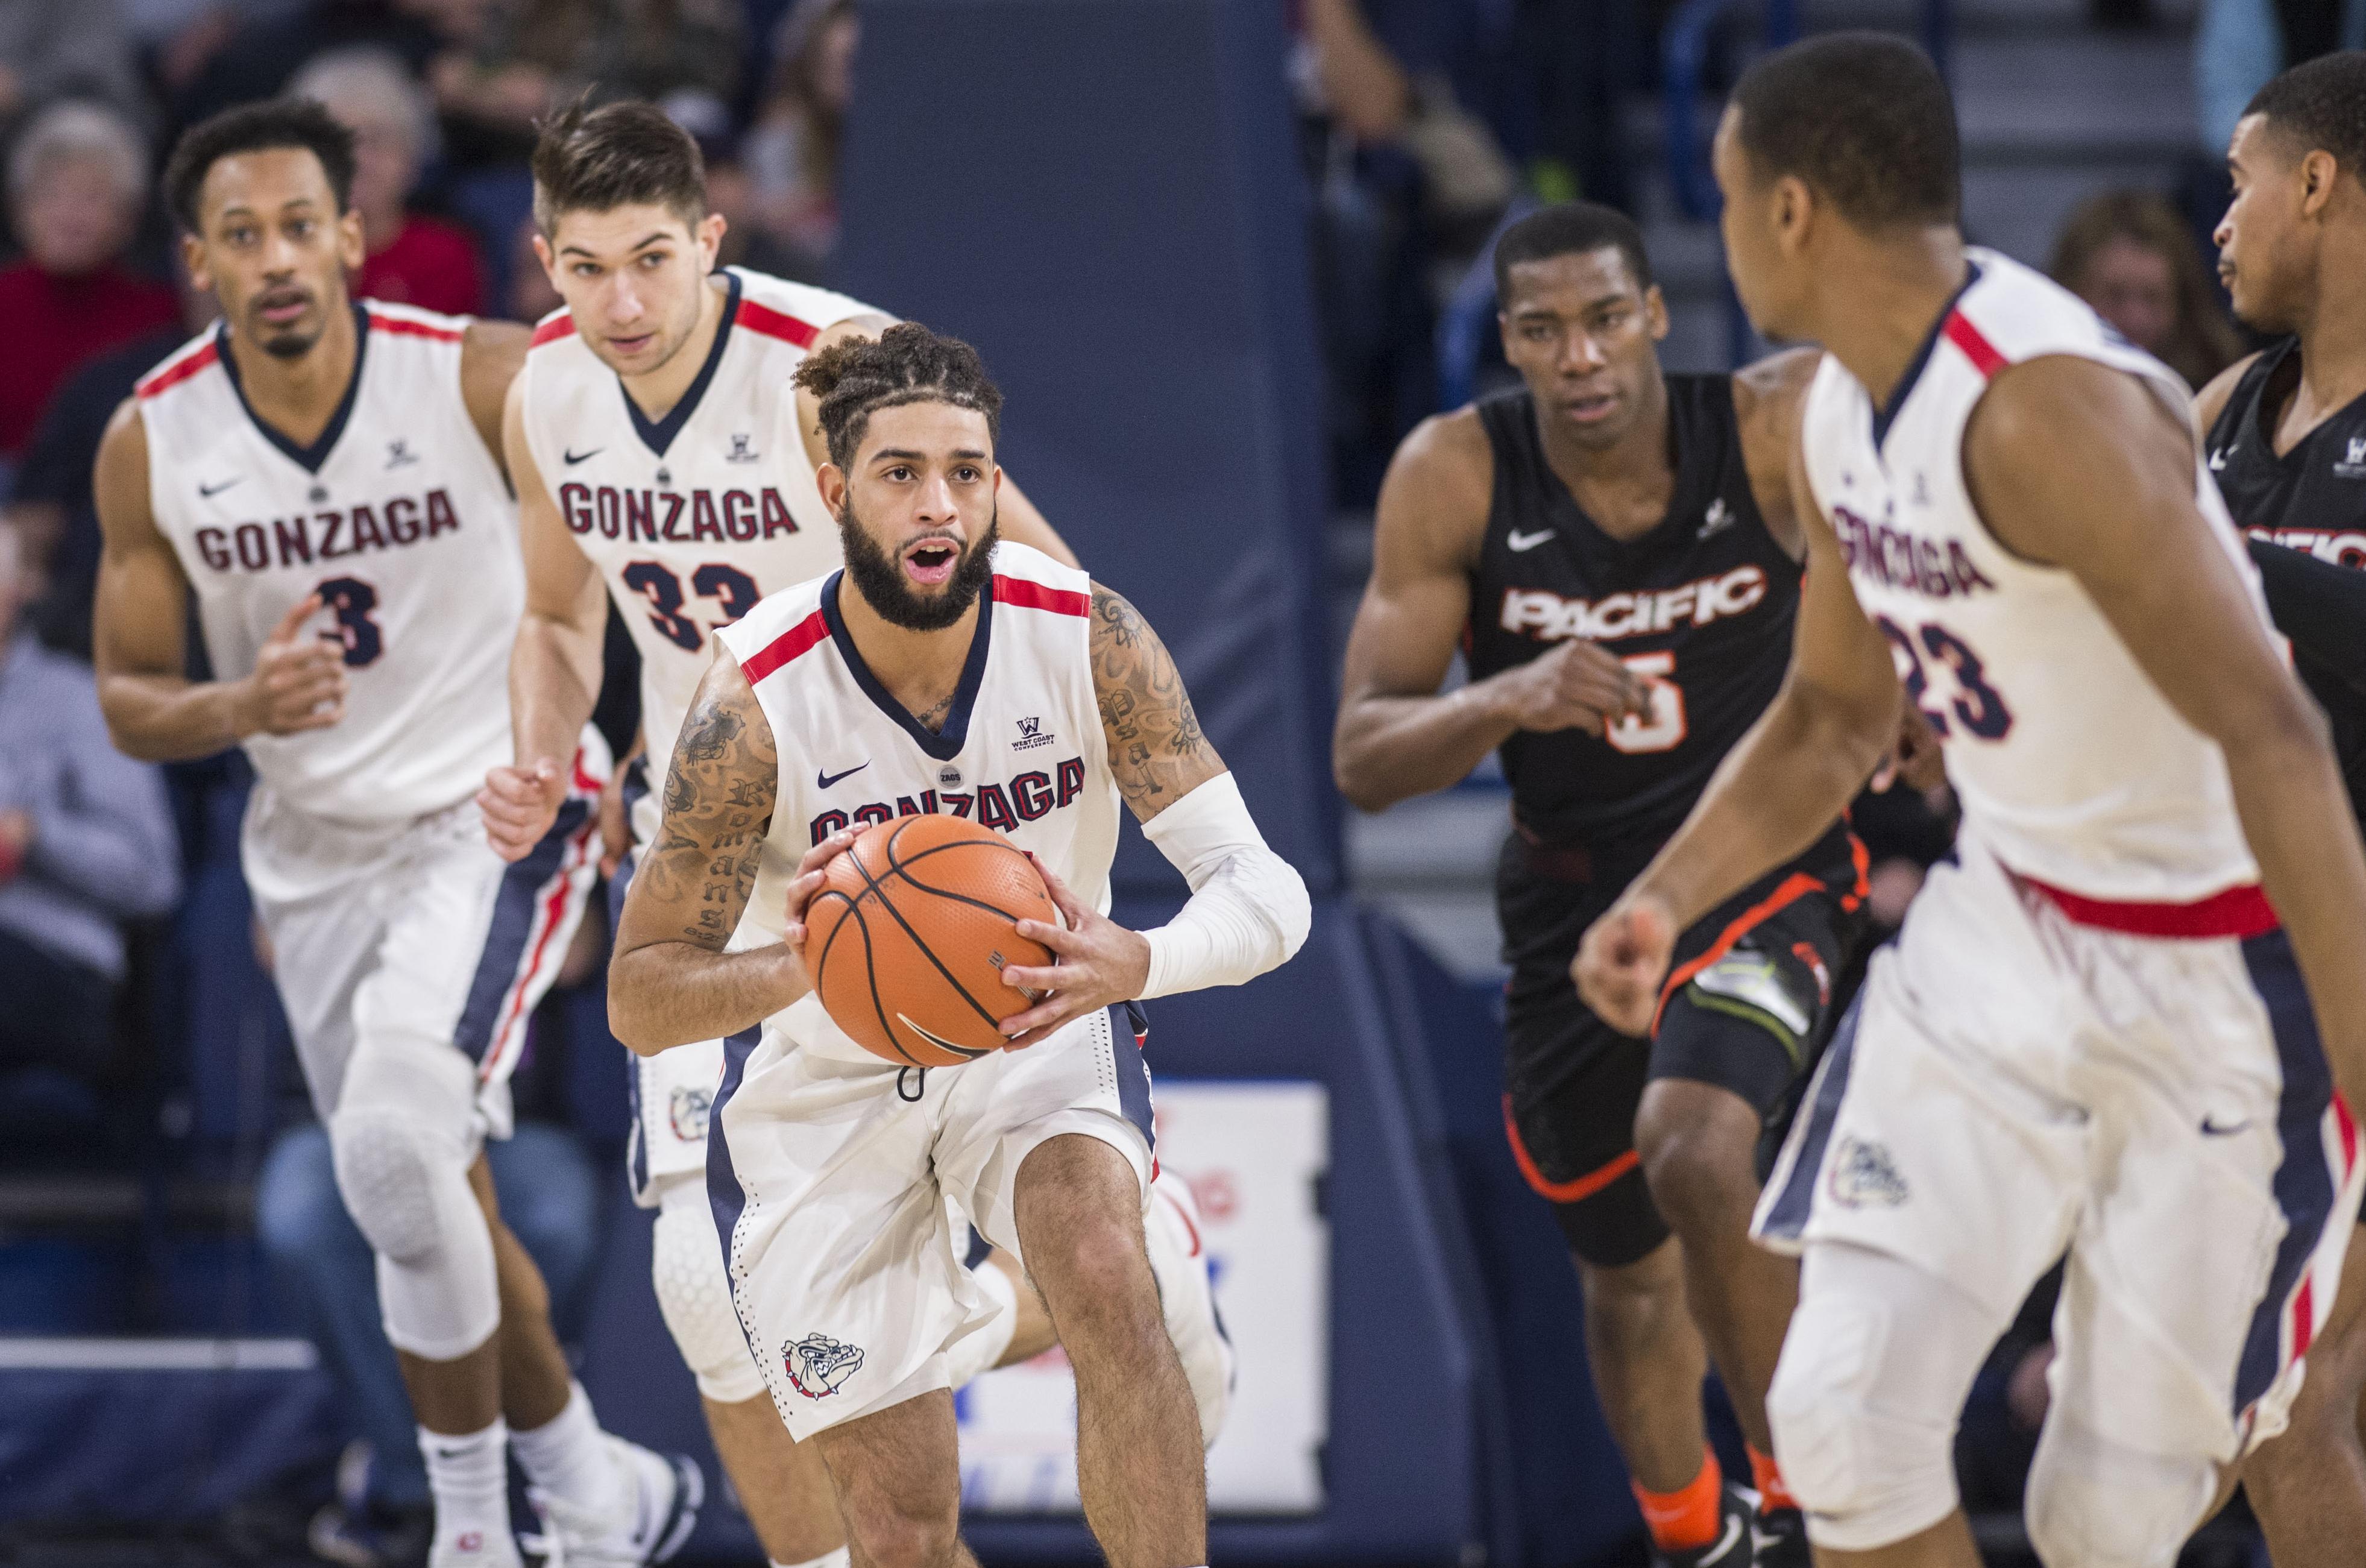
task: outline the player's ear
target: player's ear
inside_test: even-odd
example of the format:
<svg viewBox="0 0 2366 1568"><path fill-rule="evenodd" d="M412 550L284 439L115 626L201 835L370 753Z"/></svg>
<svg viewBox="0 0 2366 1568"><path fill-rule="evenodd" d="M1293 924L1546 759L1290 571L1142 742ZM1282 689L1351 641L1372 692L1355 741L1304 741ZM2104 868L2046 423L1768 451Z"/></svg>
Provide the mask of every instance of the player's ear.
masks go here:
<svg viewBox="0 0 2366 1568"><path fill-rule="evenodd" d="M1651 337L1654 342L1664 341L1670 331L1670 320L1662 290L1656 283L1646 288L1643 300L1645 322Z"/></svg>
<svg viewBox="0 0 2366 1568"><path fill-rule="evenodd" d="M361 216L357 209L349 207L339 214L336 220L339 259L348 274L357 273L364 265L366 255Z"/></svg>
<svg viewBox="0 0 2366 1568"><path fill-rule="evenodd" d="M720 245L727 227L727 219L719 212L710 212L700 223L695 231L695 236L704 262L704 269L711 272L718 263Z"/></svg>
<svg viewBox="0 0 2366 1568"><path fill-rule="evenodd" d="M2314 218L2321 215L2331 199L2339 170L2333 153L2317 148L2306 153L2301 162L2299 170L2303 216Z"/></svg>
<svg viewBox="0 0 2366 1568"><path fill-rule="evenodd" d="M817 487L827 509L835 516L843 512L847 488L847 476L835 463L825 462L816 469Z"/></svg>
<svg viewBox="0 0 2366 1568"><path fill-rule="evenodd" d="M196 233L184 231L180 236L183 263L193 289L200 293L213 292L214 284L205 262L206 251L202 238Z"/></svg>
<svg viewBox="0 0 2366 1568"><path fill-rule="evenodd" d="M549 241L536 227L531 237L533 249L539 263L555 288L558 279L558 274L553 251Z"/></svg>
<svg viewBox="0 0 2366 1568"><path fill-rule="evenodd" d="M1769 194L1769 213L1778 245L1789 254L1797 254L1806 250L1817 213L1812 191L1797 175L1784 175L1777 179Z"/></svg>

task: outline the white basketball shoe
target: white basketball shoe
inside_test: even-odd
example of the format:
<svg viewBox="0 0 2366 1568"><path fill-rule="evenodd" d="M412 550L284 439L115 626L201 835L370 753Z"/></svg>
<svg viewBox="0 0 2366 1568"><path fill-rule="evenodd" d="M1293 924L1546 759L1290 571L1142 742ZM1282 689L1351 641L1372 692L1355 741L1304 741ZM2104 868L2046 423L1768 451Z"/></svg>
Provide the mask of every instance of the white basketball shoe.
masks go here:
<svg viewBox="0 0 2366 1568"><path fill-rule="evenodd" d="M545 1568L642 1568L667 1562L679 1551L693 1529L704 1500L704 1480L699 1466L683 1455L663 1455L609 1434L606 1438L621 1487L619 1495L608 1510L590 1510L530 1487L529 1497L544 1521Z"/></svg>

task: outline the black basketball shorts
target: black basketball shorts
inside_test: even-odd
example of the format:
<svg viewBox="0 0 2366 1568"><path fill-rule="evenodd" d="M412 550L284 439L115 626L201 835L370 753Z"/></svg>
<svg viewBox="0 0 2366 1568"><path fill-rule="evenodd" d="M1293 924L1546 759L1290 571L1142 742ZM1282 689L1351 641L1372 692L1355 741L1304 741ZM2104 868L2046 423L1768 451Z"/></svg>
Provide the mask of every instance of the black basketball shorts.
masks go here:
<svg viewBox="0 0 2366 1568"><path fill-rule="evenodd" d="M1801 860L1755 883L1681 935L1651 1040L1623 1035L1595 1017L1578 997L1568 969L1581 936L1638 872L1582 881L1548 874L1567 859L1511 840L1498 872L1498 904L1515 971L1506 988L1506 1132L1516 1163L1530 1186L1551 1202L1572 1252L1597 1268L1639 1261L1671 1234L1649 1194L1632 1134L1646 1083L1662 1077L1696 1080L1729 1089L1753 1108L1766 1129L1782 1123L1841 1010L1862 943L1863 852L1842 831Z"/></svg>

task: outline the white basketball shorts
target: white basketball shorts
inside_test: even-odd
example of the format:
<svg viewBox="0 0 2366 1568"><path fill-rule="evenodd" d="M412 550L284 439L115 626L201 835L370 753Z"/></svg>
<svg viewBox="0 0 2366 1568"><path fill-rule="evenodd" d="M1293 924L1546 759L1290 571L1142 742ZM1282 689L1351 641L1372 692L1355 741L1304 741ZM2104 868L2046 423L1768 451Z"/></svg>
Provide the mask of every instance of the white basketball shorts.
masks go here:
<svg viewBox="0 0 2366 1568"><path fill-rule="evenodd" d="M709 1182L739 1318L775 1404L796 1439L952 1383L948 1350L991 1322L994 1314L968 1273L948 1198L989 1243L1023 1258L1014 1217L1014 1180L1028 1153L1055 1136L1079 1133L1116 1146L1134 1168L1146 1208L1154 1172L1151 1091L1134 1007L1093 1013L1036 1045L924 1073L883 1062L821 1025L819 1001L809 996L760 1031L726 1042L726 1071L712 1116Z"/></svg>
<svg viewBox="0 0 2366 1568"><path fill-rule="evenodd" d="M1955 864L1937 867L1821 1063L1756 1213L1756 1235L1779 1251L1838 1242L1887 1252L1954 1284L1985 1307L2001 1334L2035 1280L2069 1249L2051 1375L2055 1402L2100 1433L2137 1450L2230 1461L2283 1427L2306 1346L2324 1325L2366 1175L2356 1126L2336 1097L2290 943L2252 889L2184 906L2104 905L2049 890L2006 869L1966 832Z"/></svg>
<svg viewBox="0 0 2366 1568"><path fill-rule="evenodd" d="M388 1039L409 1048L459 1051L474 1064L482 1133L504 1138L512 1127L508 1081L524 1044L527 1019L559 971L597 873L595 805L608 762L605 749L590 731L554 829L523 861L506 864L491 851L473 799L404 823L356 827L308 816L259 784L250 798L242 834L242 868L272 951L272 967L316 1111L325 1121L337 1105L347 1064L361 1039Z"/></svg>

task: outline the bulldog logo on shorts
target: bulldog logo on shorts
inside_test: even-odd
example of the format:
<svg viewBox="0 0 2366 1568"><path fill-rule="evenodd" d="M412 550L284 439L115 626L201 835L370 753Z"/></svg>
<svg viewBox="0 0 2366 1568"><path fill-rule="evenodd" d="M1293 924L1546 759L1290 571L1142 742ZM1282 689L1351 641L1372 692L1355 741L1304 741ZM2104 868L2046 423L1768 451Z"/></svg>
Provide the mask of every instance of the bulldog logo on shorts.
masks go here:
<svg viewBox="0 0 2366 1568"><path fill-rule="evenodd" d="M836 1393L842 1382L862 1365L865 1353L860 1348L817 1333L784 1346L783 1358L788 1379L798 1393L810 1399L821 1399Z"/></svg>
<svg viewBox="0 0 2366 1568"><path fill-rule="evenodd" d="M683 1143L702 1142L707 1135L713 1093L705 1089L678 1085L671 1089L669 1104L669 1119L673 1134Z"/></svg>
<svg viewBox="0 0 2366 1568"><path fill-rule="evenodd" d="M1831 1198L1844 1207L1899 1206L1909 1199L1908 1184L1896 1168L1889 1152L1881 1145L1849 1136L1842 1139L1830 1169L1829 1187Z"/></svg>

